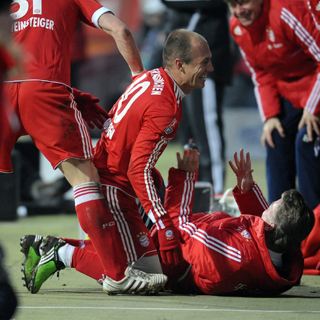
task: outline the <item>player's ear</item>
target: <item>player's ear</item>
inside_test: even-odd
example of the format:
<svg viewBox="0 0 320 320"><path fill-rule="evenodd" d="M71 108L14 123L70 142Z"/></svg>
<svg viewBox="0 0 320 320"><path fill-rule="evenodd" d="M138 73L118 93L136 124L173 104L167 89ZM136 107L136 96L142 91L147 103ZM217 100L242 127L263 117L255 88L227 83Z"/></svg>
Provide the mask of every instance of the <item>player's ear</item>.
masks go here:
<svg viewBox="0 0 320 320"><path fill-rule="evenodd" d="M175 61L175 65L178 71L185 73L184 72L184 62L180 59L176 59Z"/></svg>
<svg viewBox="0 0 320 320"><path fill-rule="evenodd" d="M265 221L264 226L264 230L267 231L272 231L273 230L275 226L273 222L269 223L266 223Z"/></svg>

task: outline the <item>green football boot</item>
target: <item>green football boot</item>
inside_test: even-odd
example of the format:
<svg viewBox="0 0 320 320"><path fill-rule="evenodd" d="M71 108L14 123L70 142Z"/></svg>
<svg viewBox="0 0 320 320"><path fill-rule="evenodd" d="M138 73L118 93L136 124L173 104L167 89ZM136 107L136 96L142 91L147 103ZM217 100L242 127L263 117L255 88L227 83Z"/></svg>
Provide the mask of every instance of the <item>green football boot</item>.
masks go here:
<svg viewBox="0 0 320 320"><path fill-rule="evenodd" d="M42 254L41 258L32 275L29 287L32 294L37 293L40 289L43 283L52 275L56 272L65 269L65 265L59 260L58 255L58 249L65 245L67 243L59 238L52 236L48 236L43 240L43 244L41 247L43 253Z"/></svg>
<svg viewBox="0 0 320 320"><path fill-rule="evenodd" d="M21 252L25 255L25 259L23 263L22 264L23 268L21 270L23 274L22 280L24 281L24 285L30 292L30 283L32 275L41 258L40 255L39 251L40 245L43 239L44 238L40 235L24 235L20 240Z"/></svg>

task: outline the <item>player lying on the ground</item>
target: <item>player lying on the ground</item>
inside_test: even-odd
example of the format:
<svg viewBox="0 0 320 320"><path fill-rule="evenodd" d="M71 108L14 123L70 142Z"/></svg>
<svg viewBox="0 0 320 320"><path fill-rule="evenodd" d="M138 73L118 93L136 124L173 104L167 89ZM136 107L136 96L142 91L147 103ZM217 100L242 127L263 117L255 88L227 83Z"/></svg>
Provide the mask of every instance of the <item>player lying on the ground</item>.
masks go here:
<svg viewBox="0 0 320 320"><path fill-rule="evenodd" d="M195 150L184 151L183 158L178 155L178 169L171 168L166 192L165 207L181 234L184 261L178 266L162 265L164 272L169 278L166 289L179 293L255 295L272 295L281 293L299 283L303 269L303 257L300 249L301 243L308 235L314 226L314 213L297 190L286 191L279 200L269 206L257 184L253 181L250 156L248 152L245 158L243 150L240 150L240 160L235 152L234 163L228 161L237 178L237 185L232 192L242 214L238 217L232 217L222 212L214 212L210 214L192 214L193 195L196 173L199 162L199 153ZM26 235L21 240L22 252L26 255L25 268L39 289L51 274L66 267L71 267L99 281L103 278L103 269L90 241L86 240L62 239L50 236L44 239L40 236ZM157 244L157 231L154 227L150 233ZM144 241L148 237L141 237L142 246ZM41 257L43 263L39 263Z"/></svg>

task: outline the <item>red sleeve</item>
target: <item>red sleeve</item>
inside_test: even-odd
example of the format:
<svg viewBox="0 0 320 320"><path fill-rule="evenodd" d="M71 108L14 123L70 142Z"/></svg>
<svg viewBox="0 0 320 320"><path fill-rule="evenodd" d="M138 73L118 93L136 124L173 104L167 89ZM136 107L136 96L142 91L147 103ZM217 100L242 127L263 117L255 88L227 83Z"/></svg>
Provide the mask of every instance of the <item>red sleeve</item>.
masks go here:
<svg viewBox="0 0 320 320"><path fill-rule="evenodd" d="M170 168L169 172L168 185L166 191L165 207L170 215L174 222L180 218L178 217L183 217L184 222L190 221L193 214L192 211L193 203L194 189L196 178L196 173L191 173L180 170L174 168Z"/></svg>
<svg viewBox="0 0 320 320"><path fill-rule="evenodd" d="M96 27L100 29L98 22L99 19L101 15L107 12L112 12L108 9L102 6L98 1L94 0L75 0L79 9L81 13L80 16L80 20L85 23L93 27Z"/></svg>
<svg viewBox="0 0 320 320"><path fill-rule="evenodd" d="M157 221L162 216L167 213L162 205L160 197L158 196L152 175L152 171L158 159L165 149L170 139L175 135L178 125L172 106L159 105L153 107L148 116L144 117L144 122L139 133L132 149L131 158L128 169L127 174L131 184L145 211L153 222ZM177 122L173 131L168 137L164 132L172 122Z"/></svg>
<svg viewBox="0 0 320 320"><path fill-rule="evenodd" d="M233 190L233 194L236 201L238 205L241 214L252 215L256 216L261 217L262 214L269 206L259 187L255 182L254 185L253 189L247 192L243 193L242 194L236 186Z"/></svg>
<svg viewBox="0 0 320 320"><path fill-rule="evenodd" d="M254 58L247 56L241 48L241 53L252 75L252 80L255 86L254 91L259 110L260 116L263 122L270 118L281 114L281 108L278 89L277 86L277 79L271 74L256 66Z"/></svg>
<svg viewBox="0 0 320 320"><path fill-rule="evenodd" d="M292 44L300 48L312 59L317 62L316 72L309 82L309 88L307 91L307 96L306 101L302 101L302 107L310 113L313 114L320 114L320 98L319 94L320 78L320 32L316 27L311 15L310 14L302 1L296 1L288 5L288 9L283 6L281 13L281 26L284 34Z"/></svg>
<svg viewBox="0 0 320 320"><path fill-rule="evenodd" d="M317 0L304 0L307 10L309 10L312 17L315 23L318 30L320 30L320 12L317 8L319 1Z"/></svg>

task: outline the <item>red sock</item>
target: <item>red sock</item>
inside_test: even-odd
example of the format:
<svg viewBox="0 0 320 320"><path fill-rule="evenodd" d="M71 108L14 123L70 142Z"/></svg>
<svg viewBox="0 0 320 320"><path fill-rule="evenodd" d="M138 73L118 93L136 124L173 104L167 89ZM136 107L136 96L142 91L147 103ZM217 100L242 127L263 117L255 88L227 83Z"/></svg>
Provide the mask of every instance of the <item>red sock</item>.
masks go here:
<svg viewBox="0 0 320 320"><path fill-rule="evenodd" d="M60 238L69 244L75 247L81 248L86 247L87 250L95 251L94 247L90 239L85 240L81 239L76 239L64 238Z"/></svg>
<svg viewBox="0 0 320 320"><path fill-rule="evenodd" d="M81 227L88 235L91 241L103 267L104 274L116 281L121 280L124 276L124 272L127 267L127 259L122 245L122 241L112 214L109 209L107 202L102 192L99 184L94 182L90 182L79 185L74 188L75 206L79 222Z"/></svg>
<svg viewBox="0 0 320 320"><path fill-rule="evenodd" d="M96 252L92 251L89 250L85 247L81 249L77 247L76 247L73 254L72 259L72 263L71 267L75 268L78 271L98 281L98 282L103 281L104 277L103 275L104 271L103 272L103 267L98 256Z"/></svg>

